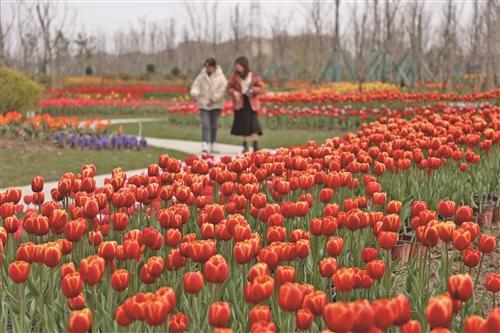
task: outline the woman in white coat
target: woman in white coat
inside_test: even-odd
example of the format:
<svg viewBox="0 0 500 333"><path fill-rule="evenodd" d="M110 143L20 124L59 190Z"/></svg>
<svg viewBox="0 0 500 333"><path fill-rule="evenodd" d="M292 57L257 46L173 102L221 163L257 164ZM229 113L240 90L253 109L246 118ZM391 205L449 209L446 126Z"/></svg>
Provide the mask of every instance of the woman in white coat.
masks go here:
<svg viewBox="0 0 500 333"><path fill-rule="evenodd" d="M227 82L227 80L221 68L217 64L215 58L209 58L205 60L203 68L194 81L191 87L190 94L198 103L202 124L202 152L207 152L216 153L218 152L215 146L219 116L224 104L224 98Z"/></svg>

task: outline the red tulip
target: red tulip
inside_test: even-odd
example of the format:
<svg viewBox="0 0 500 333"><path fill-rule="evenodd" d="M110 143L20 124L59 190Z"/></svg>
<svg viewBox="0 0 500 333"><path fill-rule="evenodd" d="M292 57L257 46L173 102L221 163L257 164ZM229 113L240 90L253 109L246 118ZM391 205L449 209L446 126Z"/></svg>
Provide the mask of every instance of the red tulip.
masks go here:
<svg viewBox="0 0 500 333"><path fill-rule="evenodd" d="M272 294L274 290L275 283L273 277L266 275L256 277L252 282L251 282L246 285L244 291L245 300L250 303L257 304L269 298Z"/></svg>
<svg viewBox="0 0 500 333"><path fill-rule="evenodd" d="M188 316L181 312L176 313L170 317L168 325L169 326L169 330L174 333L181 333L187 330L188 328Z"/></svg>
<svg viewBox="0 0 500 333"><path fill-rule="evenodd" d="M83 292L77 296L72 298L68 298L67 301L68 306L71 310L75 311L76 310L81 310L85 308L85 300Z"/></svg>
<svg viewBox="0 0 500 333"><path fill-rule="evenodd" d="M277 286L280 286L285 283L290 282L295 282L295 277L296 275L295 268L291 266L278 266L276 269L275 274L276 282Z"/></svg>
<svg viewBox="0 0 500 333"><path fill-rule="evenodd" d="M90 285L94 285L98 283L102 280L104 274L105 268L105 262L103 258L96 256L90 256L81 260L79 269L80 275L84 282Z"/></svg>
<svg viewBox="0 0 500 333"><path fill-rule="evenodd" d="M35 176L37 177L34 177L31 184L31 188L33 192L39 192L43 191L44 183L44 178L40 176Z"/></svg>
<svg viewBox="0 0 500 333"><path fill-rule="evenodd" d="M480 333L499 332L500 332L500 307L496 306L490 313L486 320L480 328Z"/></svg>
<svg viewBox="0 0 500 333"><path fill-rule="evenodd" d="M130 279L130 275L128 271L125 269L117 269L112 273L111 280L111 286L115 291L119 292L123 291L128 288Z"/></svg>
<svg viewBox="0 0 500 333"><path fill-rule="evenodd" d="M321 315L324 307L327 303L328 299L326 295L323 291L315 291L315 292L307 294L304 298L303 307L310 310L314 315Z"/></svg>
<svg viewBox="0 0 500 333"><path fill-rule="evenodd" d="M285 311L296 311L302 307L303 297L304 299L304 294L299 284L297 283L292 283L288 282L280 286L278 296L279 306Z"/></svg>
<svg viewBox="0 0 500 333"><path fill-rule="evenodd" d="M474 283L470 275L466 274L460 274L456 275L449 276L448 283L448 290L452 297L459 300L464 302L468 300L472 296L474 289Z"/></svg>
<svg viewBox="0 0 500 333"><path fill-rule="evenodd" d="M375 325L379 328L383 330L387 330L391 326L393 325L397 314L392 305L391 302L385 299L376 300L372 305L374 312L374 317Z"/></svg>
<svg viewBox="0 0 500 333"><path fill-rule="evenodd" d="M30 270L30 265L28 262L22 261L14 261L14 262L10 264L8 270L8 274L10 278L15 284L24 283L28 278Z"/></svg>
<svg viewBox="0 0 500 333"><path fill-rule="evenodd" d="M259 322L270 322L272 319L272 313L270 307L266 305L257 305L252 308L249 313L249 320L250 324L253 324Z"/></svg>
<svg viewBox="0 0 500 333"><path fill-rule="evenodd" d="M223 283L226 279L229 273L229 269L228 265L226 261L222 255L214 255L209 259L205 262L204 267L204 271L203 269L205 279L209 282L214 283Z"/></svg>
<svg viewBox="0 0 500 333"><path fill-rule="evenodd" d="M349 332L352 328L354 324L354 311L349 303L342 302L328 303L323 309L322 317L327 326L329 330L340 333Z"/></svg>
<svg viewBox="0 0 500 333"><path fill-rule="evenodd" d="M470 248L466 249L462 252L462 259L464 263L467 267L472 268L478 265L480 261L481 256L481 252L477 249Z"/></svg>
<svg viewBox="0 0 500 333"><path fill-rule="evenodd" d="M352 310L354 315L354 322L352 330L354 332L365 332L369 331L372 327L374 323L374 312L370 303L366 300L358 300L351 305Z"/></svg>
<svg viewBox="0 0 500 333"><path fill-rule="evenodd" d="M472 316L466 318L464 324L464 333L474 333L481 332L481 328L486 320L481 317L476 315L472 315Z"/></svg>
<svg viewBox="0 0 500 333"><path fill-rule="evenodd" d="M382 260L374 260L367 263L366 270L369 276L374 279L380 279L384 275L385 269L385 262Z"/></svg>
<svg viewBox="0 0 500 333"><path fill-rule="evenodd" d="M61 288L63 293L66 298L73 298L78 296L83 290L83 281L80 276L79 272L75 272L67 275L61 280Z"/></svg>
<svg viewBox="0 0 500 333"><path fill-rule="evenodd" d="M336 259L332 257L328 257L321 260L319 264L319 268L321 276L330 278L334 276L334 275L337 270L338 265Z"/></svg>
<svg viewBox="0 0 500 333"><path fill-rule="evenodd" d="M343 268L338 269L334 275L333 280L336 289L341 292L349 291L353 289L354 287L355 281L355 277L354 273L352 269L343 267Z"/></svg>
<svg viewBox="0 0 500 333"><path fill-rule="evenodd" d="M319 198L321 202L326 204L327 203L331 202L331 201L333 198L334 193L332 189L328 188L324 188L320 190L319 194Z"/></svg>
<svg viewBox="0 0 500 333"><path fill-rule="evenodd" d="M170 303L163 299L158 299L156 300L152 300L145 303L145 318L146 323L150 326L158 326L162 325L166 322L168 314L172 308Z"/></svg>
<svg viewBox="0 0 500 333"><path fill-rule="evenodd" d="M208 320L210 325L214 327L225 327L229 321L231 316L231 311L229 303L220 301L221 302L216 302L210 305L208 312Z"/></svg>
<svg viewBox="0 0 500 333"><path fill-rule="evenodd" d="M415 320L410 320L405 324L400 327L400 333L421 333L422 331L422 329L419 321Z"/></svg>
<svg viewBox="0 0 500 333"><path fill-rule="evenodd" d="M330 256L335 257L337 257L342 251L344 243L344 241L341 237L335 236L331 236L328 240L326 244L326 249Z"/></svg>
<svg viewBox="0 0 500 333"><path fill-rule="evenodd" d="M192 293L196 294L197 293L202 289L203 285L203 277L202 273L197 271L198 272L187 272L183 275L182 284L183 282L184 291L187 293Z"/></svg>
<svg viewBox="0 0 500 333"><path fill-rule="evenodd" d="M375 192L377 193L373 193L373 198L372 198L374 206L380 207L384 206L387 199L387 197L386 193L382 192Z"/></svg>
<svg viewBox="0 0 500 333"><path fill-rule="evenodd" d="M490 234L482 234L479 239L478 248L482 253L490 253L494 251L496 247L496 237Z"/></svg>
<svg viewBox="0 0 500 333"><path fill-rule="evenodd" d="M378 236L378 240L380 247L386 250L392 249L396 244L398 239L398 234L395 232L385 231L381 231Z"/></svg>
<svg viewBox="0 0 500 333"><path fill-rule="evenodd" d="M314 320L314 315L310 310L306 309L299 309L296 313L295 317L296 323L296 327L301 330L307 330L311 327Z"/></svg>
<svg viewBox="0 0 500 333"><path fill-rule="evenodd" d="M498 273L490 273L486 275L486 281L485 285L487 290L493 293L498 293L496 292L500 291L500 274Z"/></svg>
<svg viewBox="0 0 500 333"><path fill-rule="evenodd" d="M378 258L378 250L375 248L365 247L361 249L361 258L364 263L367 263Z"/></svg>
<svg viewBox="0 0 500 333"><path fill-rule="evenodd" d="M473 211L471 207L467 206L464 205L457 208L455 212L455 219L458 224L460 224L464 222L471 221L472 219Z"/></svg>
<svg viewBox="0 0 500 333"><path fill-rule="evenodd" d="M448 218L453 216L455 212L456 203L455 202L450 200L448 201L441 200L438 205L438 209L439 215L445 218Z"/></svg>
<svg viewBox="0 0 500 333"><path fill-rule="evenodd" d="M71 312L69 316L68 323L68 331L71 333L85 333L89 331L92 325L93 316L91 310L87 308L86 309Z"/></svg>
<svg viewBox="0 0 500 333"><path fill-rule="evenodd" d="M428 322L431 328L440 327L444 328L448 327L451 321L452 317L452 313L453 307L451 298L444 296L440 295L440 296L433 297L428 301L425 314Z"/></svg>
<svg viewBox="0 0 500 333"><path fill-rule="evenodd" d="M452 243L454 247L460 251L462 251L468 248L471 242L472 241L470 232L463 229L456 229L453 234L453 236Z"/></svg>

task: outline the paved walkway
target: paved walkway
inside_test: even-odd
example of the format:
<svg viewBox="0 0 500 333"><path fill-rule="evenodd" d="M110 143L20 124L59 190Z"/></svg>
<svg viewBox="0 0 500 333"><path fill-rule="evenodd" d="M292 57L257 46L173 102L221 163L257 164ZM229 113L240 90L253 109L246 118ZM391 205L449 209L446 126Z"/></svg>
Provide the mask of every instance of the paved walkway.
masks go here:
<svg viewBox="0 0 500 333"><path fill-rule="evenodd" d="M201 155L201 142L195 141L156 138L146 137L148 146L161 148L175 150L191 155ZM217 148L219 152L214 155L215 159L218 159L222 156L236 156L241 152L242 147L237 145L223 144L218 144ZM151 117L149 118L133 118L111 119L111 124L125 124L146 122L161 121L166 119L163 117ZM44 188L46 198L51 198L50 193L50 189L57 187L57 181L53 182L46 182ZM112 174L104 174L95 177L97 186L103 186L105 178L109 178ZM23 195L31 193L31 184L22 186L21 187ZM139 169L127 171L127 175L139 174L146 171L148 169ZM6 189L0 189L1 193Z"/></svg>
<svg viewBox="0 0 500 333"><path fill-rule="evenodd" d="M195 155L201 155L201 142L197 141L192 141L171 139L155 138L146 137L147 142L148 146L175 150L183 152L188 154ZM237 145L225 144L217 144L218 153L214 154L216 159L226 155L231 156L235 156L242 151L242 147Z"/></svg>
<svg viewBox="0 0 500 333"><path fill-rule="evenodd" d="M149 146L180 151L192 155L201 155L201 143L196 141L191 141L167 139L145 137ZM217 147L220 153L215 154L215 159L219 159L222 156L235 156L240 153L242 148L240 146L227 144L218 144ZM44 188L45 196L47 199L51 198L50 189L57 187L57 181L53 182L46 182ZM105 178L110 178L112 174L105 174L103 175L99 175L95 177L97 186L103 186ZM31 184L21 186L23 195L27 194L31 194ZM141 173L147 171L146 167L145 169L141 169L126 171L128 176ZM4 189L0 189L0 193L6 190Z"/></svg>

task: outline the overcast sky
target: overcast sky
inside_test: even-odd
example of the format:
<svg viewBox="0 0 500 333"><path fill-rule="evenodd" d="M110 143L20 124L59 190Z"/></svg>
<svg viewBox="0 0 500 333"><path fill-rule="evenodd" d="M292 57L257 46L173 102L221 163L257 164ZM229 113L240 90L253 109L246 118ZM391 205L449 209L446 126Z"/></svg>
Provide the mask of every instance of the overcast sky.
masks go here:
<svg viewBox="0 0 500 333"><path fill-rule="evenodd" d="M176 29L180 33L188 23L187 1L115 1L111 0L103 1L88 0L84 1L58 1L60 8L67 7L69 13L75 13L67 17L77 17L69 26L74 32L85 31L92 34L101 33L111 42L113 33L119 30L126 30L133 23L137 23L139 18L143 18L150 22L164 23L171 18L175 18L177 23ZM269 1L261 0L260 2L261 22L264 34L269 34L271 23L274 17L279 14L283 19L290 18L289 31L293 33L299 33L306 24L306 15L307 1ZM252 1L230 1L218 0L218 17L224 40L229 34L228 24L230 14L233 10L235 3L240 3L240 12L244 21L248 21L250 14L250 6ZM345 30L348 26L352 6L357 3L361 11L365 4L364 0L354 1L342 0L341 16L341 30ZM432 19L436 20L436 15L442 15L441 10L447 0L425 0L428 12L436 14ZM4 22L12 17L16 1L8 0L0 0L2 5L2 18ZM460 3L462 20L466 21L470 15L473 1L455 1ZM189 1L189 6L202 9L203 1ZM400 1L405 4L405 0Z"/></svg>

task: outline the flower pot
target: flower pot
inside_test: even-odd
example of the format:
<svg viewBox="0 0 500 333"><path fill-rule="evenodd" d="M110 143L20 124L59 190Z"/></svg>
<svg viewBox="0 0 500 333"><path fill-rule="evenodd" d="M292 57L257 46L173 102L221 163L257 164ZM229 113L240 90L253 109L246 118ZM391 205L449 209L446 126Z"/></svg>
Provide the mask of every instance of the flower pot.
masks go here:
<svg viewBox="0 0 500 333"><path fill-rule="evenodd" d="M395 247L391 250L391 256L393 260L401 259L403 264L407 263L409 259L411 250L411 242L404 240L399 240Z"/></svg>
<svg viewBox="0 0 500 333"><path fill-rule="evenodd" d="M493 210L492 223L500 224L500 206L496 206Z"/></svg>
<svg viewBox="0 0 500 333"><path fill-rule="evenodd" d="M487 226L491 225L493 217L493 211L494 211L493 207L487 206L486 206L478 213L477 218L477 223L481 226Z"/></svg>

